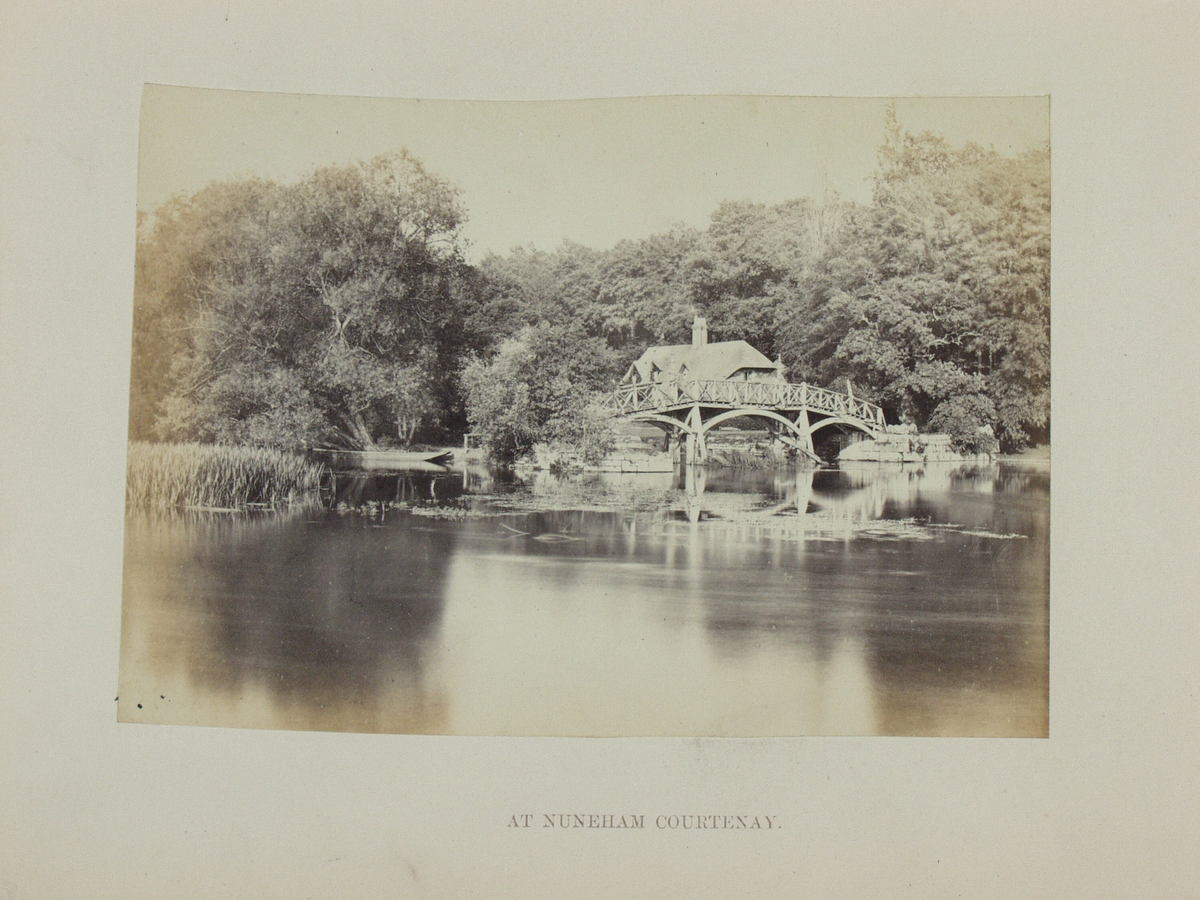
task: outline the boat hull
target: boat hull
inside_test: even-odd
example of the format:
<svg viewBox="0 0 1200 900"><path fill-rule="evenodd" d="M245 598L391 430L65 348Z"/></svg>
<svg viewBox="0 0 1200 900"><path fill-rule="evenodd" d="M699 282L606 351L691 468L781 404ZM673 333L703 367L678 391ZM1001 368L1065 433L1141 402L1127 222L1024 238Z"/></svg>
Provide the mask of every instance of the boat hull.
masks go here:
<svg viewBox="0 0 1200 900"><path fill-rule="evenodd" d="M444 471L452 461L453 453L449 451L433 451L429 452L380 450L353 451L347 450L317 449L312 452L330 467L338 470L397 471Z"/></svg>

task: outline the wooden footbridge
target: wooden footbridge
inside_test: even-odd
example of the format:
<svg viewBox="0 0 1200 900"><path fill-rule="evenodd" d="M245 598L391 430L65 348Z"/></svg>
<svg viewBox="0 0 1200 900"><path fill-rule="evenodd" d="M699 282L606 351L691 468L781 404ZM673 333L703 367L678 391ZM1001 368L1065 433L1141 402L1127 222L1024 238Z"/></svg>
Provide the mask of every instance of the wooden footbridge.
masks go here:
<svg viewBox="0 0 1200 900"><path fill-rule="evenodd" d="M707 455L706 437L712 429L735 418L756 417L765 420L774 437L816 460L812 434L828 426L859 430L874 438L886 433L886 425L882 408L854 397L848 381L846 394L801 383L788 383L782 361L772 361L742 339L709 344L707 322L703 317L695 317L691 344L651 346L632 364L610 400L615 412L631 421L653 423L669 431L673 457L678 453L680 437L685 441L687 463L703 463Z"/></svg>
<svg viewBox="0 0 1200 900"><path fill-rule="evenodd" d="M611 401L613 409L628 420L655 424L666 429L674 440L684 439L687 463L703 463L707 455L706 437L712 429L735 418L756 417L766 421L775 438L816 460L812 436L819 430L831 426L859 430L874 439L886 432L886 424L882 408L853 396L850 384L846 394L801 383L777 381L700 380L673 379L661 381L622 384L614 391Z"/></svg>

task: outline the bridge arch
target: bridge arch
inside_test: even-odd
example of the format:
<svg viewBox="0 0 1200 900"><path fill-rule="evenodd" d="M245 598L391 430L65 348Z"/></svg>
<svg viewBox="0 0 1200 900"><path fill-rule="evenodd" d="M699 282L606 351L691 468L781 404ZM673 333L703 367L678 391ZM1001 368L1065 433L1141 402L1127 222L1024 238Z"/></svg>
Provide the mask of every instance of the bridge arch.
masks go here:
<svg viewBox="0 0 1200 900"><path fill-rule="evenodd" d="M851 427L863 432L872 438L878 437L880 432L869 427L864 420L856 418L843 416L832 416L812 422L808 430L808 434L813 435L819 430L830 425L843 425Z"/></svg>
<svg viewBox="0 0 1200 900"><path fill-rule="evenodd" d="M743 408L723 412L705 422L701 429L701 434L705 434L716 426L733 419L743 417L753 417L764 418L776 421L785 425L801 440L806 440L808 432L795 422L774 411L763 408Z"/></svg>
<svg viewBox="0 0 1200 900"><path fill-rule="evenodd" d="M665 415L653 413L638 413L628 417L628 420L634 422L644 422L650 424L664 425L676 430L685 435L694 433L685 421Z"/></svg>
<svg viewBox="0 0 1200 900"><path fill-rule="evenodd" d="M764 396L761 383L725 382L695 382L702 388L685 402L668 402L661 396L642 396L640 384L624 385L614 393L613 410L627 421L656 425L667 433L672 456L683 450L687 464L704 462L707 452L707 434L715 428L733 419L745 417L762 419L782 426L775 436L817 461L813 435L829 426L856 430L871 438L877 438L885 431L882 410L850 397L841 410L826 414L807 405L806 385L784 385L794 396Z"/></svg>

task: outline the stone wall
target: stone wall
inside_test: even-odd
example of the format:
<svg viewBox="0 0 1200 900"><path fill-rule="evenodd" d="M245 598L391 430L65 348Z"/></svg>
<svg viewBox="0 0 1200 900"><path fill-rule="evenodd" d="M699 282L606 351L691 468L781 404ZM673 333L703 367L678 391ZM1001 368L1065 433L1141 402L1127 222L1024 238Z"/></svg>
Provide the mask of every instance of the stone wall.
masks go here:
<svg viewBox="0 0 1200 900"><path fill-rule="evenodd" d="M865 440L850 445L839 454L840 461L891 462L952 462L991 458L986 454L963 454L952 448L950 436L943 434L916 434L915 430L895 433L889 428L889 433L875 440Z"/></svg>

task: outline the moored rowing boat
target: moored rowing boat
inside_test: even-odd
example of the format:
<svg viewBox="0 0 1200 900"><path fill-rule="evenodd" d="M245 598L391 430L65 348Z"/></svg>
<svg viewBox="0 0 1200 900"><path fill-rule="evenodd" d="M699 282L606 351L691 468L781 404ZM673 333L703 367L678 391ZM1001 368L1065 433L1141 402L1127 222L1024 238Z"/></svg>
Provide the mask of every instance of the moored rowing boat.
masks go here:
<svg viewBox="0 0 1200 900"><path fill-rule="evenodd" d="M369 469L373 470L425 468L426 466L439 467L449 466L453 455L452 451L346 450L323 448L314 448L312 452L335 469Z"/></svg>

